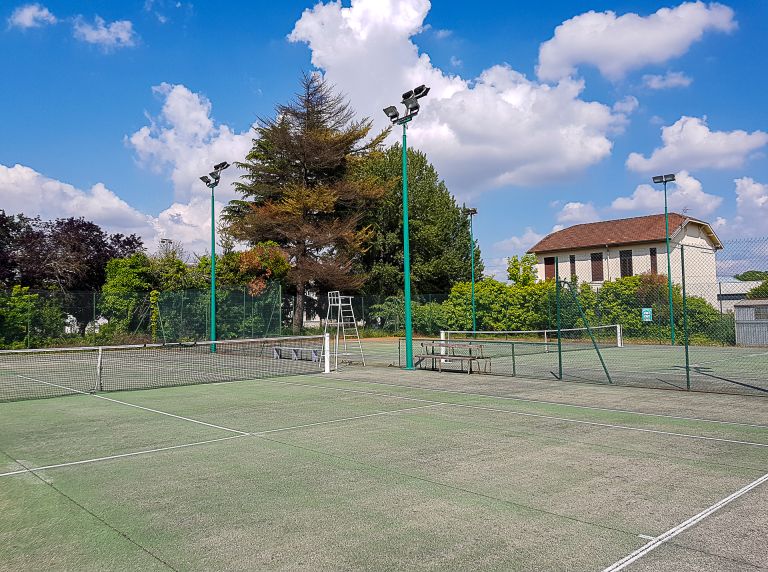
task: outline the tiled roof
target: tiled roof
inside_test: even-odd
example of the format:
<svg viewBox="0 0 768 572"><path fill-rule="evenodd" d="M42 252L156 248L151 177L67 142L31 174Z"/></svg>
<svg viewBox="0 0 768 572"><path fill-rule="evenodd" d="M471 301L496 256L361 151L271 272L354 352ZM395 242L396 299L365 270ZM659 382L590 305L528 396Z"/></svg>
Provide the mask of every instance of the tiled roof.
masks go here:
<svg viewBox="0 0 768 572"><path fill-rule="evenodd" d="M538 254L550 252L583 248L611 246L637 243L665 241L665 218L664 214L646 216L574 225L548 235L531 248L528 252ZM707 223L676 213L669 213L669 231L671 237L688 221L708 226Z"/></svg>

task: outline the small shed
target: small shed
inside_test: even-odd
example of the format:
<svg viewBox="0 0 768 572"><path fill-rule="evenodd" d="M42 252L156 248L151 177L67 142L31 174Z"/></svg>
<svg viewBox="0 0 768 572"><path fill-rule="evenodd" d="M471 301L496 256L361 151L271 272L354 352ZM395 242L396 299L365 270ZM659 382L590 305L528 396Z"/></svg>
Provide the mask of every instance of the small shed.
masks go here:
<svg viewBox="0 0 768 572"><path fill-rule="evenodd" d="M740 346L768 346L768 299L760 299L756 300L744 300L737 302L734 306L735 316L736 340L736 344Z"/></svg>

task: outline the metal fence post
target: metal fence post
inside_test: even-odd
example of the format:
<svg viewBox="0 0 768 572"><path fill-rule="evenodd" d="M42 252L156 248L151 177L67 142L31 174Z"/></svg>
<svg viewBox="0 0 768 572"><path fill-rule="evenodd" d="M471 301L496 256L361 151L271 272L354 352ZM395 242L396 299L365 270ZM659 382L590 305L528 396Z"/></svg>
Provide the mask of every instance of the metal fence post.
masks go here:
<svg viewBox="0 0 768 572"><path fill-rule="evenodd" d="M681 259L682 292L683 304L683 320L684 340L685 360L686 382L686 388L689 392L691 388L689 349L689 338L687 308L686 277L685 264L684 246L680 245Z"/></svg>

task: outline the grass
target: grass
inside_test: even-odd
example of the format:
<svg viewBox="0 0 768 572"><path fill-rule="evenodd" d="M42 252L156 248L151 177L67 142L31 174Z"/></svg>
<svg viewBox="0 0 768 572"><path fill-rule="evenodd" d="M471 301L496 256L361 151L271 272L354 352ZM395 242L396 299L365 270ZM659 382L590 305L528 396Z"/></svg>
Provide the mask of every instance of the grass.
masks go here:
<svg viewBox="0 0 768 572"><path fill-rule="evenodd" d="M351 368L332 375L305 376L105 394L113 400L171 413L175 418L85 395L0 404L0 472L175 446L231 437L227 440L0 477L0 569L106 570L155 569L197 570L400 569L468 570L600 570L647 542L638 534L656 536L768 472L768 431L768 405L752 398L542 382L378 368ZM746 524L765 520L765 511L738 501L706 521L706 539L694 529L643 561L663 569L682 569L689 560L707 568L748 570L760 566L766 528ZM719 541L740 530L738 543ZM756 490L753 498L766 499L765 491Z"/></svg>

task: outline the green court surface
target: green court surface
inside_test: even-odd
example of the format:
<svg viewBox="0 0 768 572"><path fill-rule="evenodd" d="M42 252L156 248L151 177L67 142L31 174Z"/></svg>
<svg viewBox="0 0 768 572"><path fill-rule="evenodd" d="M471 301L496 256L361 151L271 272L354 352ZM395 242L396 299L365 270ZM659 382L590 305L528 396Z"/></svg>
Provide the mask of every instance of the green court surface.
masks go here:
<svg viewBox="0 0 768 572"><path fill-rule="evenodd" d="M651 389L375 367L348 367L333 373L0 403L0 570L597 570L765 570L768 533L768 401L758 397L662 391Z"/></svg>

